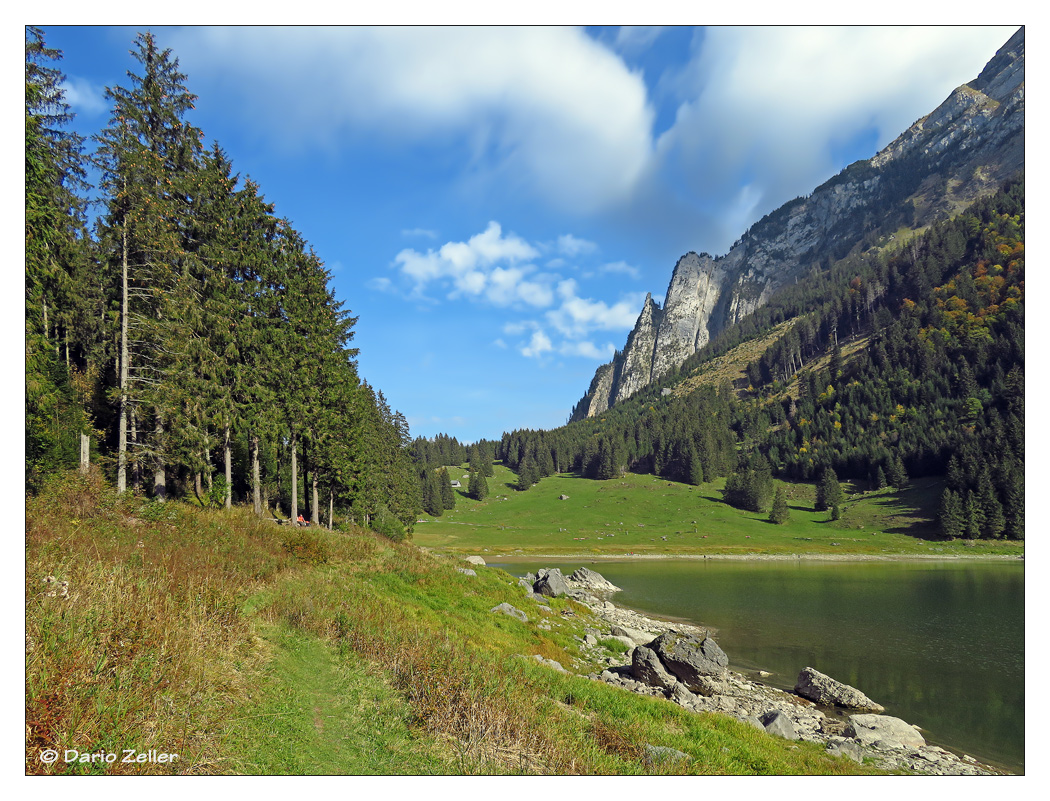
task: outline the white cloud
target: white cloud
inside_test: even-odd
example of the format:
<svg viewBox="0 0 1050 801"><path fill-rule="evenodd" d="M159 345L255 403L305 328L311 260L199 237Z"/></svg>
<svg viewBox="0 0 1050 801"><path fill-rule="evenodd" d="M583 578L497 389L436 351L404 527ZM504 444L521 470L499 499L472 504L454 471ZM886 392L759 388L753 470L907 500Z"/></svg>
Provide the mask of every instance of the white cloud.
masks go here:
<svg viewBox="0 0 1050 801"><path fill-rule="evenodd" d="M629 195L652 153L651 125L653 117L642 76L629 70L620 58L581 29L543 26L463 27L244 27L175 29L170 36L184 66L196 76L205 74L236 82L243 115L257 127L301 149L319 144L330 146L344 137L377 136L387 139L431 143L444 137L469 137L473 148L473 170L498 187L524 190L564 209L593 212Z"/></svg>
<svg viewBox="0 0 1050 801"><path fill-rule="evenodd" d="M65 94L65 100L76 113L89 117L103 114L110 108L105 96L105 88L95 86L85 79L70 75L63 82L61 87Z"/></svg>
<svg viewBox="0 0 1050 801"><path fill-rule="evenodd" d="M868 157L941 102L958 85L975 77L997 48L1007 40L1014 29L981 27L794 27L712 27L695 40L693 57L676 75L667 74L662 85L677 95L679 102L675 123L659 139L647 199L665 206L681 204L674 224L682 227L689 214L706 217L690 227L693 237L721 239L709 248L720 253L758 217L794 197L808 192L842 168L842 154L861 141L873 149L851 157ZM672 181L679 186L676 200L664 188Z"/></svg>
<svg viewBox="0 0 1050 801"><path fill-rule="evenodd" d="M599 270L604 273L624 274L634 278L640 278L640 273L639 269L630 265L623 261L618 261L601 265Z"/></svg>
<svg viewBox="0 0 1050 801"><path fill-rule="evenodd" d="M562 355L571 356L578 356L601 361L605 361L611 359L615 353L615 346L610 343L600 347L589 341L581 341L579 342L565 342L560 346L559 351Z"/></svg>
<svg viewBox="0 0 1050 801"><path fill-rule="evenodd" d="M644 301L644 293L632 293L611 306L603 301L594 300L578 297L576 293L577 285L575 280L567 279L559 283L557 290L562 303L558 308L547 312L546 317L549 323L564 336L572 338L580 338L595 330L629 330L633 327Z"/></svg>
<svg viewBox="0 0 1050 801"><path fill-rule="evenodd" d="M411 229L402 229L401 235L405 237L421 237L431 239L437 239L438 235L437 231L431 229L419 228L413 228Z"/></svg>
<svg viewBox="0 0 1050 801"><path fill-rule="evenodd" d="M574 258L581 255L588 255L596 252L599 249L595 243L574 236L570 234L566 234L558 236L557 243L557 248L558 252L570 258Z"/></svg>
<svg viewBox="0 0 1050 801"><path fill-rule="evenodd" d="M542 356L545 353L550 352L554 349L552 343L548 336L541 330L537 330L533 334L527 346L520 348L520 352L525 356L529 358Z"/></svg>

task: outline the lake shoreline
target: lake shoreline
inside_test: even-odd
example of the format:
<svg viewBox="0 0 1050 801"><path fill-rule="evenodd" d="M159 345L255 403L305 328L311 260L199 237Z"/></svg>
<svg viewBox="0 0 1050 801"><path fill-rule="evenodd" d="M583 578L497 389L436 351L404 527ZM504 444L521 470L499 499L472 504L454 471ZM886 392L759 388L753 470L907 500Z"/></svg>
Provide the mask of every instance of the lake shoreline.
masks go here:
<svg viewBox="0 0 1050 801"><path fill-rule="evenodd" d="M613 554L528 554L506 553L493 554L483 551L486 560L503 560L513 562L574 561L614 561L681 560L699 561L707 560L764 561L972 561L1024 561L1024 554L1013 555L995 554L982 555L938 554L824 554L818 553L796 554L643 554L635 553Z"/></svg>
<svg viewBox="0 0 1050 801"><path fill-rule="evenodd" d="M930 742L919 744L860 741L844 723L849 720L849 710L822 708L787 689L768 683L769 674L762 671L729 669L721 686L723 692L707 697L683 691L679 684L673 692L654 687L636 680L632 667L631 650L627 655L625 664L618 665L610 658L608 668L588 677L637 693L663 696L691 711L722 713L764 728L758 717L762 712L779 711L792 720L790 737L822 744L832 754L861 761L865 759L890 772L904 770L924 775L1002 775L1011 771L975 758L971 755ZM574 598L610 627L610 633L672 633L696 637L717 636L716 630L688 619L657 616L611 602L608 592L595 594L573 592Z"/></svg>

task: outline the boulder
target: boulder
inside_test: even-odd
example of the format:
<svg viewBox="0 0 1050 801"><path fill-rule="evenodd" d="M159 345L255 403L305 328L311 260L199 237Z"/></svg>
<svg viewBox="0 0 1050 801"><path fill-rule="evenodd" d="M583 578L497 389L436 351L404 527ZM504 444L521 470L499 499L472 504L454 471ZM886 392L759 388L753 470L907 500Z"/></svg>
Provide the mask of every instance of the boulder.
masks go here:
<svg viewBox="0 0 1050 801"><path fill-rule="evenodd" d="M853 760L858 763L863 763L863 752L859 743L848 741L829 742L826 747L827 753L832 756L845 757Z"/></svg>
<svg viewBox="0 0 1050 801"><path fill-rule="evenodd" d="M485 566L486 564L485 560L479 556L472 555L465 557L465 561L471 564L481 566Z"/></svg>
<svg viewBox="0 0 1050 801"><path fill-rule="evenodd" d="M504 602L491 609L490 612L508 615L517 619L523 622L527 622L528 619L526 614L522 611L514 607L508 603Z"/></svg>
<svg viewBox="0 0 1050 801"><path fill-rule="evenodd" d="M864 746L871 745L879 741L890 746L921 747L925 745L925 741L921 734L911 725L899 718L884 715L870 714L856 714L850 716L850 724L846 735L856 739Z"/></svg>
<svg viewBox="0 0 1050 801"><path fill-rule="evenodd" d="M858 690L848 685L841 683L810 667L806 667L800 673L794 689L795 693L819 704L873 712L885 712L884 707L874 702Z"/></svg>
<svg viewBox="0 0 1050 801"><path fill-rule="evenodd" d="M541 569L533 588L537 594L545 595L551 597L555 597L567 594L569 589L565 581L564 577L559 569L555 568L550 570Z"/></svg>
<svg viewBox="0 0 1050 801"><path fill-rule="evenodd" d="M572 573L567 579L568 582L579 587L585 587L595 591L608 592L615 592L621 589L610 582L599 573L582 566Z"/></svg>
<svg viewBox="0 0 1050 801"><path fill-rule="evenodd" d="M648 685L664 689L671 689L678 683L674 676L667 671L654 651L644 646L639 646L634 649L632 657L632 675L638 680Z"/></svg>
<svg viewBox="0 0 1050 801"><path fill-rule="evenodd" d="M457 572L467 576L475 576L477 575L475 571L471 569L465 568L456 568Z"/></svg>
<svg viewBox="0 0 1050 801"><path fill-rule="evenodd" d="M796 728L791 718L782 711L778 710L772 710L760 715L759 720L767 733L787 739L791 740L795 740L799 739Z"/></svg>
<svg viewBox="0 0 1050 801"><path fill-rule="evenodd" d="M650 643L647 647L655 652L667 670L685 684L687 688L695 692L701 691L701 677L720 676L725 675L728 664L728 658L711 637L701 638L669 632L665 632Z"/></svg>
<svg viewBox="0 0 1050 801"><path fill-rule="evenodd" d="M646 765L651 767L655 765L662 764L680 762L691 762L693 758L689 755L676 749L668 747L645 744L643 750L643 756Z"/></svg>
<svg viewBox="0 0 1050 801"><path fill-rule="evenodd" d="M625 627L617 625L613 625L610 630L611 635L618 637L625 637L629 639L636 645L644 645L650 643L653 639L653 634L637 629Z"/></svg>

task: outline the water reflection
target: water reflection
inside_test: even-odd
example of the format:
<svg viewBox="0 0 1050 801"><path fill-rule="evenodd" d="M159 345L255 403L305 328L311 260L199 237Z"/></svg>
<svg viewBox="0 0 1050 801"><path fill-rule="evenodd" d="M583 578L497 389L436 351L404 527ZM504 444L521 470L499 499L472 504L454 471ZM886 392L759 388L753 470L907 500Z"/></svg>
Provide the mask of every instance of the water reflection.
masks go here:
<svg viewBox="0 0 1050 801"><path fill-rule="evenodd" d="M898 562L735 561L713 560L586 563L623 588L616 602L653 614L690 620L718 629L717 638L737 669L772 671L768 683L792 688L799 670L807 665L854 686L888 708L886 712L921 726L928 740L966 752L1021 773L1024 769L1024 562ZM536 563L499 565L519 576L536 568ZM586 562L563 562L564 573ZM543 565L559 566L553 559Z"/></svg>

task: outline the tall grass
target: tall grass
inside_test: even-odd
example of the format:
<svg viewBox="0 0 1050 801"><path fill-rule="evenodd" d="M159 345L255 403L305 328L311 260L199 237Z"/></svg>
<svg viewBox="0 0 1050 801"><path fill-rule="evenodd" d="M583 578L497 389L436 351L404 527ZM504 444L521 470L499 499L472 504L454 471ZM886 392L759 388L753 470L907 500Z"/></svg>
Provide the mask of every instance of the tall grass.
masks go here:
<svg viewBox="0 0 1050 801"><path fill-rule="evenodd" d="M247 510L204 510L116 495L96 476L59 478L26 504L26 772L33 773L405 772L569 774L717 773L835 773L863 771L858 766L826 758L815 745L785 743L727 718L687 713L665 700L643 697L540 665L529 657L536 654L585 671L586 657L577 646L585 626L596 624L585 608L565 599L552 599L549 613L530 603L510 575L488 567L469 577L457 572L456 563L358 529L341 532L285 527L254 519ZM179 754L174 763L43 764L42 749L117 752L127 749ZM693 760L650 764L644 744L669 746L689 754ZM504 600L527 610L528 623L488 611ZM326 725L343 734L336 741L322 736Z"/></svg>

